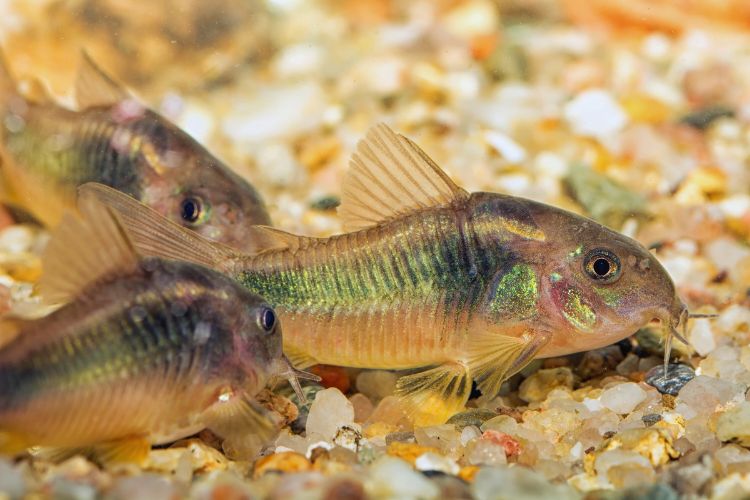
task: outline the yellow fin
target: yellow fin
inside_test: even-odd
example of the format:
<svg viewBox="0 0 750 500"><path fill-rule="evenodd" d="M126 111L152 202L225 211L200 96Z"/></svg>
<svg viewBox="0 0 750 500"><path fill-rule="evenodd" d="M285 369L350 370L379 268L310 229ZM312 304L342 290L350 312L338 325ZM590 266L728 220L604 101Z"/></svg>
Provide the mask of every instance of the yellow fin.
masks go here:
<svg viewBox="0 0 750 500"><path fill-rule="evenodd" d="M138 258L132 245L114 213L90 194L79 197L78 205L80 216L69 213L65 215L59 226L54 230L42 258L43 273L39 283L40 293L47 304L64 303L70 300L91 284L104 277L110 277L135 272L138 268Z"/></svg>
<svg viewBox="0 0 750 500"><path fill-rule="evenodd" d="M37 77L27 77L20 80L17 84L18 94L29 101L39 104L49 103L53 102L52 96L45 85Z"/></svg>
<svg viewBox="0 0 750 500"><path fill-rule="evenodd" d="M206 239L196 233L177 224L130 196L103 184L88 183L78 188L79 196L93 196L117 213L118 217L139 255L159 257L169 259L197 263L213 269L223 270L230 260L239 256L237 252L229 247Z"/></svg>
<svg viewBox="0 0 750 500"><path fill-rule="evenodd" d="M34 450L34 455L53 462L60 462L77 455L82 456L101 465L108 465L120 463L131 463L142 465L146 464L152 444L144 437L131 437L88 446L76 447L40 447Z"/></svg>
<svg viewBox="0 0 750 500"><path fill-rule="evenodd" d="M473 376L484 396L493 397L499 392L502 384L505 380L520 370L533 359L535 355L547 342L551 335L542 331L525 333L522 337L508 336L489 329L477 337L473 338L469 355L469 365Z"/></svg>
<svg viewBox="0 0 750 500"><path fill-rule="evenodd" d="M109 106L125 100L132 97L129 93L123 86L116 82L97 65L85 50L81 52L82 60L77 75L75 85L75 98L80 110L97 106Z"/></svg>
<svg viewBox="0 0 750 500"><path fill-rule="evenodd" d="M431 369L402 377L397 382L396 394L404 401L414 424L419 426L434 425L443 423L454 414L462 411L470 395L472 387L472 382L466 367L458 363L447 363Z"/></svg>
<svg viewBox="0 0 750 500"><path fill-rule="evenodd" d="M234 394L230 392L224 392L218 400L205 411L202 416L202 422L213 432L225 439L250 433L257 436L264 441L273 437L278 430L278 422L272 413L253 400L242 394Z"/></svg>
<svg viewBox="0 0 750 500"><path fill-rule="evenodd" d="M384 124L378 124L371 128L363 140L359 143L350 163L350 169L345 178L342 190L342 201L339 211L347 231L358 230L429 207L442 206L468 197L468 193L457 185L415 144L404 136L398 135Z"/></svg>
<svg viewBox="0 0 750 500"><path fill-rule="evenodd" d="M34 322L34 320L23 318L13 315L4 315L0 320L0 348L14 340L27 324Z"/></svg>

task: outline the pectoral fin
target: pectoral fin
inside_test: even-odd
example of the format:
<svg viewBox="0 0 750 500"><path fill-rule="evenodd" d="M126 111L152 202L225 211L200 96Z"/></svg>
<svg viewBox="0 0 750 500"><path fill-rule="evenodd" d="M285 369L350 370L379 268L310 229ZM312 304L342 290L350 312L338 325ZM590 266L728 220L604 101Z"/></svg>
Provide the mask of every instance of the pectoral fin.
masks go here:
<svg viewBox="0 0 750 500"><path fill-rule="evenodd" d="M202 420L206 427L224 439L228 439L250 435L257 436L261 441L266 442L274 436L278 429L278 421L271 412L263 407L257 402L242 394L233 394L226 392L221 395L218 401L206 410L203 415Z"/></svg>
<svg viewBox="0 0 750 500"><path fill-rule="evenodd" d="M299 349L288 346L284 346L284 352L293 367L302 370L320 363L310 355Z"/></svg>
<svg viewBox="0 0 750 500"><path fill-rule="evenodd" d="M131 463L142 465L146 464L152 444L144 437L132 437L83 447L43 447L35 450L34 455L56 463L77 455L80 455L103 465L108 465L120 463Z"/></svg>
<svg viewBox="0 0 750 500"><path fill-rule="evenodd" d="M398 381L396 393L406 404L411 418L415 425L424 426L444 423L449 417L463 409L469 397L472 387L472 382L466 367L458 363L446 363L429 370L401 377Z"/></svg>
<svg viewBox="0 0 750 500"><path fill-rule="evenodd" d="M498 393L503 382L533 360L535 356L551 337L546 328L525 333L519 337L501 334L490 329L475 337L469 356L469 365L474 378L483 394L492 397Z"/></svg>

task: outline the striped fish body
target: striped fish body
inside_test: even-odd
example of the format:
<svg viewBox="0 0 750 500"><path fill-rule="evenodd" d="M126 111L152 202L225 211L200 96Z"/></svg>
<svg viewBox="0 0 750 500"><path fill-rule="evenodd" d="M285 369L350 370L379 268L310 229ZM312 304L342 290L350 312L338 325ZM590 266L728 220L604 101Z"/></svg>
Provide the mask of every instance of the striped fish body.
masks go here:
<svg viewBox="0 0 750 500"><path fill-rule="evenodd" d="M364 230L324 239L304 239L297 248L272 251L241 261L236 279L251 291L263 295L278 311L285 325L285 351L292 353L303 353L316 362L355 367L401 369L467 359L471 332L501 320L508 332L515 332L534 315L537 296L531 298L515 293L502 277L524 261L522 256L512 250L514 241L529 237L486 224L487 196L479 194L463 205L425 211ZM499 310L490 307L498 292L510 301ZM512 206L512 197L499 200ZM511 303L522 299L523 304Z"/></svg>
<svg viewBox="0 0 750 500"><path fill-rule="evenodd" d="M18 94L5 65L0 63L0 153L4 201L16 205L49 226L57 225L66 209L75 208L76 188L87 182L99 182L131 195L177 223L206 237L242 249L250 244L241 228L248 224L269 224L270 220L261 197L253 187L184 132L157 113L146 108L103 73L86 57L76 89L80 109L75 111L60 106L43 94L35 100L27 99Z"/></svg>

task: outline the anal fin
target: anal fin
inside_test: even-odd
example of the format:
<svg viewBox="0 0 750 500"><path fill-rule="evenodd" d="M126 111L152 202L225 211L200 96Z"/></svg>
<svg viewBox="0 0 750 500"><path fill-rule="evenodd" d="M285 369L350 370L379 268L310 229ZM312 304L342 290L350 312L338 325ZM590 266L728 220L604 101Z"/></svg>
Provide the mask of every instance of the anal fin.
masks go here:
<svg viewBox="0 0 750 500"><path fill-rule="evenodd" d="M411 418L414 424L419 426L434 425L444 423L450 416L461 411L468 400L472 387L471 377L466 367L459 363L447 363L431 369L402 377L397 382L396 394L405 402Z"/></svg>
<svg viewBox="0 0 750 500"><path fill-rule="evenodd" d="M145 465L151 449L151 443L144 437L129 437L125 438L87 446L75 447L41 447L35 450L34 455L55 462L59 462L75 456L80 455L102 465L110 465L122 463L133 463L139 465Z"/></svg>
<svg viewBox="0 0 750 500"><path fill-rule="evenodd" d="M552 336L545 327L541 329L525 332L519 337L507 335L488 329L473 340L469 360L469 365L479 388L485 397L493 397L499 392L502 384L505 380L526 366L549 340Z"/></svg>
<svg viewBox="0 0 750 500"><path fill-rule="evenodd" d="M0 455L13 456L20 454L29 448L32 444L23 435L12 432L0 431Z"/></svg>

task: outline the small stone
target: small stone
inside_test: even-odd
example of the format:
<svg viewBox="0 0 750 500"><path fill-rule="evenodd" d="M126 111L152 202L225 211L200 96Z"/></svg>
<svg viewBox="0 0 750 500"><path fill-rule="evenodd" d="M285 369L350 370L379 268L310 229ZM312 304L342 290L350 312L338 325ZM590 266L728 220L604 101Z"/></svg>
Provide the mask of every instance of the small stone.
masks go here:
<svg viewBox="0 0 750 500"><path fill-rule="evenodd" d="M485 132L484 137L485 141L504 159L510 163L519 164L525 161L527 157L527 154L524 148L507 135L495 130L492 130Z"/></svg>
<svg viewBox="0 0 750 500"><path fill-rule="evenodd" d="M382 399L377 405L368 419L366 423L371 425L384 424L395 428L391 432L398 430L410 430L411 428L403 402L397 396L389 396Z"/></svg>
<svg viewBox="0 0 750 500"><path fill-rule="evenodd" d="M618 414L625 414L629 413L646 398L646 392L636 383L629 382L620 384L605 390L601 395L600 400L603 406Z"/></svg>
<svg viewBox="0 0 750 500"><path fill-rule="evenodd" d="M21 471L9 461L2 458L0 458L0 491L12 499L20 498L24 497L26 490L25 482Z"/></svg>
<svg viewBox="0 0 750 500"><path fill-rule="evenodd" d="M309 370L322 379L318 383L326 388L334 387L344 394L348 392L351 385L349 376L344 368L338 366L326 365L316 365Z"/></svg>
<svg viewBox="0 0 750 500"><path fill-rule="evenodd" d="M711 106L694 111L682 117L679 122L699 130L706 130L715 121L722 118L735 118L735 111L725 106L718 105L716 106Z"/></svg>
<svg viewBox="0 0 750 500"><path fill-rule="evenodd" d="M591 89L580 93L574 99L567 103L564 109L564 117L575 134L603 139L619 131L627 124L628 118L626 113L609 92L599 89Z"/></svg>
<svg viewBox="0 0 750 500"><path fill-rule="evenodd" d="M23 225L13 225L0 230L0 250L13 254L24 253L30 251L34 243L35 233L29 226Z"/></svg>
<svg viewBox="0 0 750 500"><path fill-rule="evenodd" d="M743 446L750 446L750 402L742 401L741 403L727 410L721 414L716 422L716 434L719 439L724 442L730 441L735 442Z"/></svg>
<svg viewBox="0 0 750 500"><path fill-rule="evenodd" d="M357 376L356 383L356 387L358 391L374 401L378 401L388 396L392 395L396 387L398 377L394 372L379 370L368 370L361 373Z"/></svg>
<svg viewBox="0 0 750 500"><path fill-rule="evenodd" d="M310 205L312 209L322 211L333 211L340 205L341 201L339 197L334 195L327 195L314 200Z"/></svg>
<svg viewBox="0 0 750 500"><path fill-rule="evenodd" d="M454 460L438 454L430 452L427 452L417 457L414 463L415 469L422 471L439 471L447 474L456 475L460 469Z"/></svg>
<svg viewBox="0 0 750 500"><path fill-rule="evenodd" d="M699 415L710 415L716 410L717 406L726 404L731 401L739 401L744 399L744 386L734 383L717 379L703 375L699 375L694 378L685 385L679 394L678 403L682 403Z"/></svg>
<svg viewBox="0 0 750 500"><path fill-rule="evenodd" d="M575 373L585 380L602 375L607 372L617 367L624 358L620 347L615 345L585 352L575 369Z"/></svg>
<svg viewBox="0 0 750 500"><path fill-rule="evenodd" d="M333 444L352 451L357 452L360 446L362 440L362 436L358 429L347 425L339 427L336 435L333 439Z"/></svg>
<svg viewBox="0 0 750 500"><path fill-rule="evenodd" d="M569 389L573 389L574 379L573 374L570 368L566 367L539 370L521 383L518 394L521 399L527 402L536 402L543 401L552 390L558 387L566 387Z"/></svg>
<svg viewBox="0 0 750 500"><path fill-rule="evenodd" d="M306 428L308 435L313 434L317 434L326 439L330 440L334 438L341 427L346 426L351 426L354 422L354 409L352 404L337 388L330 388L318 392L310 409L306 424Z"/></svg>
<svg viewBox="0 0 750 500"><path fill-rule="evenodd" d="M672 437L666 430L651 427L646 429L628 429L617 434L606 441L603 446L602 450L624 450L636 452L648 460L651 465L656 466L664 465L672 459L679 457L679 453L672 447Z"/></svg>
<svg viewBox="0 0 750 500"><path fill-rule="evenodd" d="M433 447L420 445L421 444L393 441L388 444L386 449L386 453L391 456L399 458L411 464L415 463L418 457L426 453L439 453L438 449Z"/></svg>
<svg viewBox="0 0 750 500"><path fill-rule="evenodd" d="M578 500L583 496L566 484L553 484L536 472L523 467L496 467L481 469L475 476L471 489L473 495L476 500L497 500L501 499L524 500L535 500L543 498L553 498L557 500Z"/></svg>
<svg viewBox="0 0 750 500"><path fill-rule="evenodd" d="M368 419L374 410L374 406L370 400L364 395L360 393L357 393L352 396L349 399L354 409L354 421L360 423Z"/></svg>
<svg viewBox="0 0 750 500"><path fill-rule="evenodd" d="M364 487L361 482L349 477L338 478L323 492L322 500L366 500L367 496Z"/></svg>
<svg viewBox="0 0 750 500"><path fill-rule="evenodd" d="M521 451L521 446L519 442L510 435L494 430L486 430L482 435L481 439L490 441L503 447L507 457L518 456Z"/></svg>
<svg viewBox="0 0 750 500"><path fill-rule="evenodd" d="M492 466L507 464L507 457L505 447L490 440L479 439L470 443L466 448L465 457L469 464L480 466Z"/></svg>
<svg viewBox="0 0 750 500"><path fill-rule="evenodd" d="M709 319L695 319L692 323L692 325L689 330L688 339L699 355L704 356L707 355L716 348L716 342L713 333L711 323Z"/></svg>
<svg viewBox="0 0 750 500"><path fill-rule="evenodd" d="M649 385L657 389L661 394L668 394L672 396L677 396L682 388L695 377L695 372L690 366L682 364L671 364L668 366L667 377L664 377L664 368L662 363L648 371L645 377L645 382Z"/></svg>
<svg viewBox="0 0 750 500"><path fill-rule="evenodd" d="M312 464L305 456L295 452L282 452L262 457L256 461L253 471L253 477L257 479L266 473L275 471L282 472L296 472L307 471L312 468Z"/></svg>
<svg viewBox="0 0 750 500"><path fill-rule="evenodd" d="M662 420L662 416L658 414L647 414L642 417L643 422L646 427L649 427L656 424L657 423Z"/></svg>
<svg viewBox="0 0 750 500"><path fill-rule="evenodd" d="M483 408L478 408L476 409L472 409L453 415L446 423L454 425L459 429L463 429L468 426L473 426L480 427L484 422L497 416L496 412Z"/></svg>
<svg viewBox="0 0 750 500"><path fill-rule="evenodd" d="M440 491L432 482L421 474L414 471L408 463L398 458L386 456L375 461L370 468L370 477L365 488L369 496L375 498L412 498L429 499L438 498Z"/></svg>
<svg viewBox="0 0 750 500"><path fill-rule="evenodd" d="M127 500L135 498L147 498L157 500L173 500L178 494L173 484L163 476L154 474L142 474L137 476L121 479L117 481L108 493L107 497L113 500Z"/></svg>

